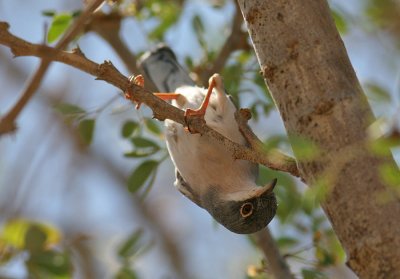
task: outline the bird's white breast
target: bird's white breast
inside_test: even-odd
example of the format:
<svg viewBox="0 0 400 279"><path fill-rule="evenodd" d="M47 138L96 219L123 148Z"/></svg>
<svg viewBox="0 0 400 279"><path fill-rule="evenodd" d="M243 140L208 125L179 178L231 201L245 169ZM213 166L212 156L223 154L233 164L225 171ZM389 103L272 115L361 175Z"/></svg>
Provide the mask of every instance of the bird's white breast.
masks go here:
<svg viewBox="0 0 400 279"><path fill-rule="evenodd" d="M166 125L167 129L166 136L168 150L177 169L184 179L191 187L195 191L200 194L207 190L211 183L213 187L227 187L231 191L236 189L243 190L243 184L247 183L249 179L255 179L252 173L252 166L250 162L239 160L234 160L232 156L223 145L207 137L196 134L192 134L185 130L183 126L171 120L167 120ZM235 107L226 94L222 98L213 92L205 115L205 119L208 126L235 142L244 145L246 141L240 132L237 124L234 118ZM173 102L174 105L182 109L190 108L197 109L203 101L206 90L198 87L182 87L175 90L184 97Z"/></svg>

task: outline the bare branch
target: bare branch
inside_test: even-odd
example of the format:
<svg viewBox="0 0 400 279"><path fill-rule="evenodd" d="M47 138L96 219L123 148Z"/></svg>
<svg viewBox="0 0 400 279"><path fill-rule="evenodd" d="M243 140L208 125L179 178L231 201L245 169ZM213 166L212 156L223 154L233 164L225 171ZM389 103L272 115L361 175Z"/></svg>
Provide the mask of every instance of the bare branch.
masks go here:
<svg viewBox="0 0 400 279"><path fill-rule="evenodd" d="M52 60L51 55L44 55L42 60L37 70L31 79L29 83L23 93L21 97L14 106L5 116L0 119L0 135L6 133L12 132L16 130L16 126L15 121L17 117L22 110L34 94L38 88L46 72L48 67ZM71 40L73 40L76 36L81 30L85 22L89 19L91 14L103 3L103 0L93 0L86 8L76 21L72 25L64 34L60 41L55 45L55 50L61 50L65 48ZM8 27L8 23L0 23L2 24L1 28Z"/></svg>
<svg viewBox="0 0 400 279"><path fill-rule="evenodd" d="M271 169L276 170L287 172L297 177L301 177L300 176L295 159L284 154L276 149L270 150L266 150L263 143L258 138L251 129L247 123L250 118L251 120L251 113L249 109L239 109L235 114L235 118L239 126L240 131L250 145L253 150L260 154L264 154L263 158L263 162L258 162L261 164L267 166ZM248 154L241 155L240 153L235 155L239 157L245 156ZM245 159L247 160L253 161L247 158Z"/></svg>
<svg viewBox="0 0 400 279"><path fill-rule="evenodd" d="M92 20L87 24L86 28L86 32L93 31L109 44L114 50L118 55L128 70L132 73L140 74L145 75L145 73L137 66L137 62L135 54L128 47L122 39L120 34L121 20L125 17L117 11L106 14L101 11L95 13ZM148 79L145 84L145 88L149 90L156 91L156 86Z"/></svg>
<svg viewBox="0 0 400 279"><path fill-rule="evenodd" d="M96 12L94 16L92 21L85 27L86 31L93 31L106 41L116 52L124 63L127 69L132 73L138 73L139 71L137 66L137 62L135 56L121 39L120 34L121 19L124 17L117 12L113 12L109 14L106 14L102 12Z"/></svg>
<svg viewBox="0 0 400 279"><path fill-rule="evenodd" d="M285 260L280 253L278 248L268 228L260 231L254 234L258 246L262 251L268 263L268 267L275 278L280 279L293 279L295 278L293 274L291 274L290 270Z"/></svg>
<svg viewBox="0 0 400 279"><path fill-rule="evenodd" d="M54 48L30 43L14 36L8 30L8 23L0 23L0 43L9 47L15 56L25 56L48 57L51 55L52 60L67 64L81 70L94 76L99 80L103 80L119 88L124 92L128 92L131 96L133 101L144 103L153 110L154 117L160 120L170 119L183 125L189 125L191 131L196 131L203 135L224 145L232 154L235 159L242 159L261 164L272 169L288 172L295 176L299 176L295 160L283 154L277 152L278 156L272 157L260 148L255 149L240 145L234 142L207 126L205 122L197 118L193 118L185 119L183 111L154 96L151 92L137 85L130 83L128 78L123 75L115 68L111 62L106 61L100 65L86 58L79 49L70 52L58 50ZM244 127L242 131L249 132ZM4 124L2 120L0 127Z"/></svg>
<svg viewBox="0 0 400 279"><path fill-rule="evenodd" d="M204 68L198 68L193 71L199 75L199 82L207 87L209 78L212 74L221 72L232 52L242 49L247 50L251 49L247 42L248 36L247 30L246 32L241 29L243 21L243 18L241 14L240 9L236 1L235 2L235 13L233 18L231 31L229 35L221 49L217 57L213 62L212 65L206 64Z"/></svg>

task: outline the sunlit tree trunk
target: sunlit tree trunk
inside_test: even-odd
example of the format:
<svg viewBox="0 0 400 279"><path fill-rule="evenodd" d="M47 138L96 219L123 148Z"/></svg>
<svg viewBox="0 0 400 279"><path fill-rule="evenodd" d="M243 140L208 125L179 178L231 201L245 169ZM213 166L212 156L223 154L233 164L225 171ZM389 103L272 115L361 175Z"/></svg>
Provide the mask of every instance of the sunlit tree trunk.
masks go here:
<svg viewBox="0 0 400 279"><path fill-rule="evenodd" d="M380 178L380 168L383 163L395 165L392 157L376 157L366 148L367 129L374 119L371 109L363 93L331 16L326 0L282 0L276 1L238 0L255 49L263 75L277 106L289 136L297 135L313 141L320 149L320 154L316 159L298 163L303 177L308 185L313 186L318 180L329 184L329 193L322 205L332 223L333 227L347 254L349 267L361 278L400 278L400 198L394 193L390 194L391 198L384 201L378 198L389 191ZM294 153L299 154L295 148Z"/></svg>

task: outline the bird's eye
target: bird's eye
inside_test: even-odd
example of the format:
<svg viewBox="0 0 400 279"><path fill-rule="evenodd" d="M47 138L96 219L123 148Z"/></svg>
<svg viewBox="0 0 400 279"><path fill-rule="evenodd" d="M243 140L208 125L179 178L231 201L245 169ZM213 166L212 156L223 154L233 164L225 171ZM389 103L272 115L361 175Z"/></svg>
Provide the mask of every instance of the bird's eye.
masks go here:
<svg viewBox="0 0 400 279"><path fill-rule="evenodd" d="M241 216L245 218L249 216L253 213L253 205L250 203L244 203L241 207L240 212Z"/></svg>

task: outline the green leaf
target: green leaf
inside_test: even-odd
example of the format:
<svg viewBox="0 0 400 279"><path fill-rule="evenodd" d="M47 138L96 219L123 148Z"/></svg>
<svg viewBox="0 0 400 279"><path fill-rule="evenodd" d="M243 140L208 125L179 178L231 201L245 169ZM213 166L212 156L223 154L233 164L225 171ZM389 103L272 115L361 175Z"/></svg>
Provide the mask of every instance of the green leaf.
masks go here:
<svg viewBox="0 0 400 279"><path fill-rule="evenodd" d="M325 274L317 270L313 269L302 269L301 271L303 278L304 279L323 279L328 278Z"/></svg>
<svg viewBox="0 0 400 279"><path fill-rule="evenodd" d="M25 235L24 248L28 250L31 254L32 255L44 250L45 244L47 239L47 235L46 234L39 226L35 225L31 225L28 229Z"/></svg>
<svg viewBox="0 0 400 279"><path fill-rule="evenodd" d="M147 157L156 153L159 150L134 150L126 153L124 153L124 157L131 158L140 158Z"/></svg>
<svg viewBox="0 0 400 279"><path fill-rule="evenodd" d="M206 42L204 36L204 31L205 29L201 18L199 15L195 15L192 20L192 26L194 30L199 43L202 49L208 52L208 50Z"/></svg>
<svg viewBox="0 0 400 279"><path fill-rule="evenodd" d="M240 85L244 72L243 65L239 63L236 63L231 65L223 67L222 75L224 78L224 82L226 89L227 92L231 95L237 100L239 100L238 96Z"/></svg>
<svg viewBox="0 0 400 279"><path fill-rule="evenodd" d="M145 123L145 127L146 127L148 131L155 135L159 136L162 135L162 131L159 124L157 123L158 121L151 119L146 119L144 123Z"/></svg>
<svg viewBox="0 0 400 279"><path fill-rule="evenodd" d="M47 35L47 39L49 43L51 43L55 41L65 32L72 22L73 16L71 13L61 13L54 16Z"/></svg>
<svg viewBox="0 0 400 279"><path fill-rule="evenodd" d="M283 144L287 145L288 143L288 138L284 135L275 135L268 137L264 142L264 143L263 147L266 152L270 152L277 149L279 147Z"/></svg>
<svg viewBox="0 0 400 279"><path fill-rule="evenodd" d="M161 20L160 24L151 32L150 31L149 37L152 39L156 39L161 40L168 28L169 28L178 20L179 16L180 8L177 4L170 1L164 1L166 2L161 2L151 5L152 12L157 16L157 18Z"/></svg>
<svg viewBox="0 0 400 279"><path fill-rule="evenodd" d="M315 256L318 261L319 266L327 267L335 264L335 259L333 255L327 250L321 247L316 247L315 252Z"/></svg>
<svg viewBox="0 0 400 279"><path fill-rule="evenodd" d="M393 189L400 190L400 172L398 168L395 164L383 164L379 169L381 178L385 184Z"/></svg>
<svg viewBox="0 0 400 279"><path fill-rule="evenodd" d="M297 136L292 135L289 140L291 144L292 148L297 160L304 161L308 161L317 158L320 153L320 149L318 147L312 140Z"/></svg>
<svg viewBox="0 0 400 279"><path fill-rule="evenodd" d="M314 183L311 187L307 188L306 192L304 193L303 198L302 204L304 212L309 215L311 215L311 214L316 207L322 202L323 202L329 193L331 189L332 184L330 178L331 177L324 176L326 177L320 176Z"/></svg>
<svg viewBox="0 0 400 279"><path fill-rule="evenodd" d="M78 106L73 104L67 103L57 103L59 104L55 104L53 108L64 117L69 122L83 117L86 115L86 111Z"/></svg>
<svg viewBox="0 0 400 279"><path fill-rule="evenodd" d="M194 63L191 57L190 56L186 56L184 59L186 67L190 70L192 70L194 66Z"/></svg>
<svg viewBox="0 0 400 279"><path fill-rule="evenodd" d="M128 152L123 155L126 157L137 158L149 156L159 151L160 149L159 145L155 142L149 139L137 136L137 137L130 138L132 143L135 147L135 150Z"/></svg>
<svg viewBox="0 0 400 279"><path fill-rule="evenodd" d="M392 99L390 93L384 88L376 83L372 82L368 82L364 84L364 87L366 91L366 93L369 99L376 101L386 102L387 103L391 102Z"/></svg>
<svg viewBox="0 0 400 279"><path fill-rule="evenodd" d="M115 279L137 279L139 278L134 271L129 268L130 267L125 267L121 268L117 274L116 273Z"/></svg>
<svg viewBox="0 0 400 279"><path fill-rule="evenodd" d="M118 254L121 258L126 259L130 258L131 257L135 254L136 254L139 249L139 247L138 243L140 239L143 234L143 230L139 229L138 229L130 235L124 243L120 246L118 250Z"/></svg>
<svg viewBox="0 0 400 279"><path fill-rule="evenodd" d="M141 137L135 137L131 139L131 142L138 148L149 148L156 149L158 150L160 148L157 143L149 139Z"/></svg>
<svg viewBox="0 0 400 279"><path fill-rule="evenodd" d="M41 223L32 222L28 220L22 219L11 219L4 223L2 230L0 234L0 241L19 249L23 249L25 245L26 238L25 237L30 228L30 227L34 226L39 227L41 231L43 231L46 235L46 245L55 244L59 242L61 237L59 232L53 227L49 225Z"/></svg>
<svg viewBox="0 0 400 279"><path fill-rule="evenodd" d="M75 18L81 15L82 11L83 10L76 10L72 12L72 17Z"/></svg>
<svg viewBox="0 0 400 279"><path fill-rule="evenodd" d="M259 104L260 103L256 102L252 104L249 109L250 109L250 113L251 111L252 118L254 121L258 121L259 119L259 114L257 108Z"/></svg>
<svg viewBox="0 0 400 279"><path fill-rule="evenodd" d="M131 192L135 192L142 187L147 180L151 175L153 173L156 171L159 164L159 162L154 160L148 160L139 165L132 173L128 180L127 185L128 183L128 188Z"/></svg>
<svg viewBox="0 0 400 279"><path fill-rule="evenodd" d="M392 154L391 152L391 148L395 148L400 146L400 141L394 138L381 137L375 140L374 140L369 143L369 148L374 154L384 156L388 156Z"/></svg>
<svg viewBox="0 0 400 279"><path fill-rule="evenodd" d="M203 35L205 30L201 17L199 15L195 15L192 20L192 26L197 36L201 36Z"/></svg>
<svg viewBox="0 0 400 279"><path fill-rule="evenodd" d="M39 278L69 278L69 276L67 277L66 276L71 274L72 270L72 267L69 255L66 253L62 253L55 251L51 251L42 251L30 257L27 263L28 270L34 273L38 273L42 275Z"/></svg>
<svg viewBox="0 0 400 279"><path fill-rule="evenodd" d="M93 134L95 126L95 120L93 119L85 119L81 121L80 121L78 126L78 130L81 137L81 138L85 144L89 145L92 142Z"/></svg>
<svg viewBox="0 0 400 279"><path fill-rule="evenodd" d="M280 236L277 240L277 243L279 247L280 248L290 248L297 244L298 242L298 240L296 238L285 236L281 237Z"/></svg>
<svg viewBox="0 0 400 279"><path fill-rule="evenodd" d="M14 247L19 249L23 249L25 241L25 235L27 231L29 228L30 224L28 221L21 219L14 219L7 221L3 226L0 238L5 244L10 245Z"/></svg>
<svg viewBox="0 0 400 279"><path fill-rule="evenodd" d="M241 64L244 64L249 61L252 56L252 53L248 51L240 51L240 54L236 57L236 61Z"/></svg>
<svg viewBox="0 0 400 279"><path fill-rule="evenodd" d="M54 17L56 15L56 11L54 10L44 10L43 12L42 10L42 15L45 16L50 17Z"/></svg>
<svg viewBox="0 0 400 279"><path fill-rule="evenodd" d="M331 10L332 15L335 22L337 28L340 33L343 34L347 33L348 29L348 26L346 21L344 17L336 11L335 10Z"/></svg>
<svg viewBox="0 0 400 279"><path fill-rule="evenodd" d="M123 126L121 132L122 137L127 138L131 136L139 127L138 123L133 121L126 121Z"/></svg>

